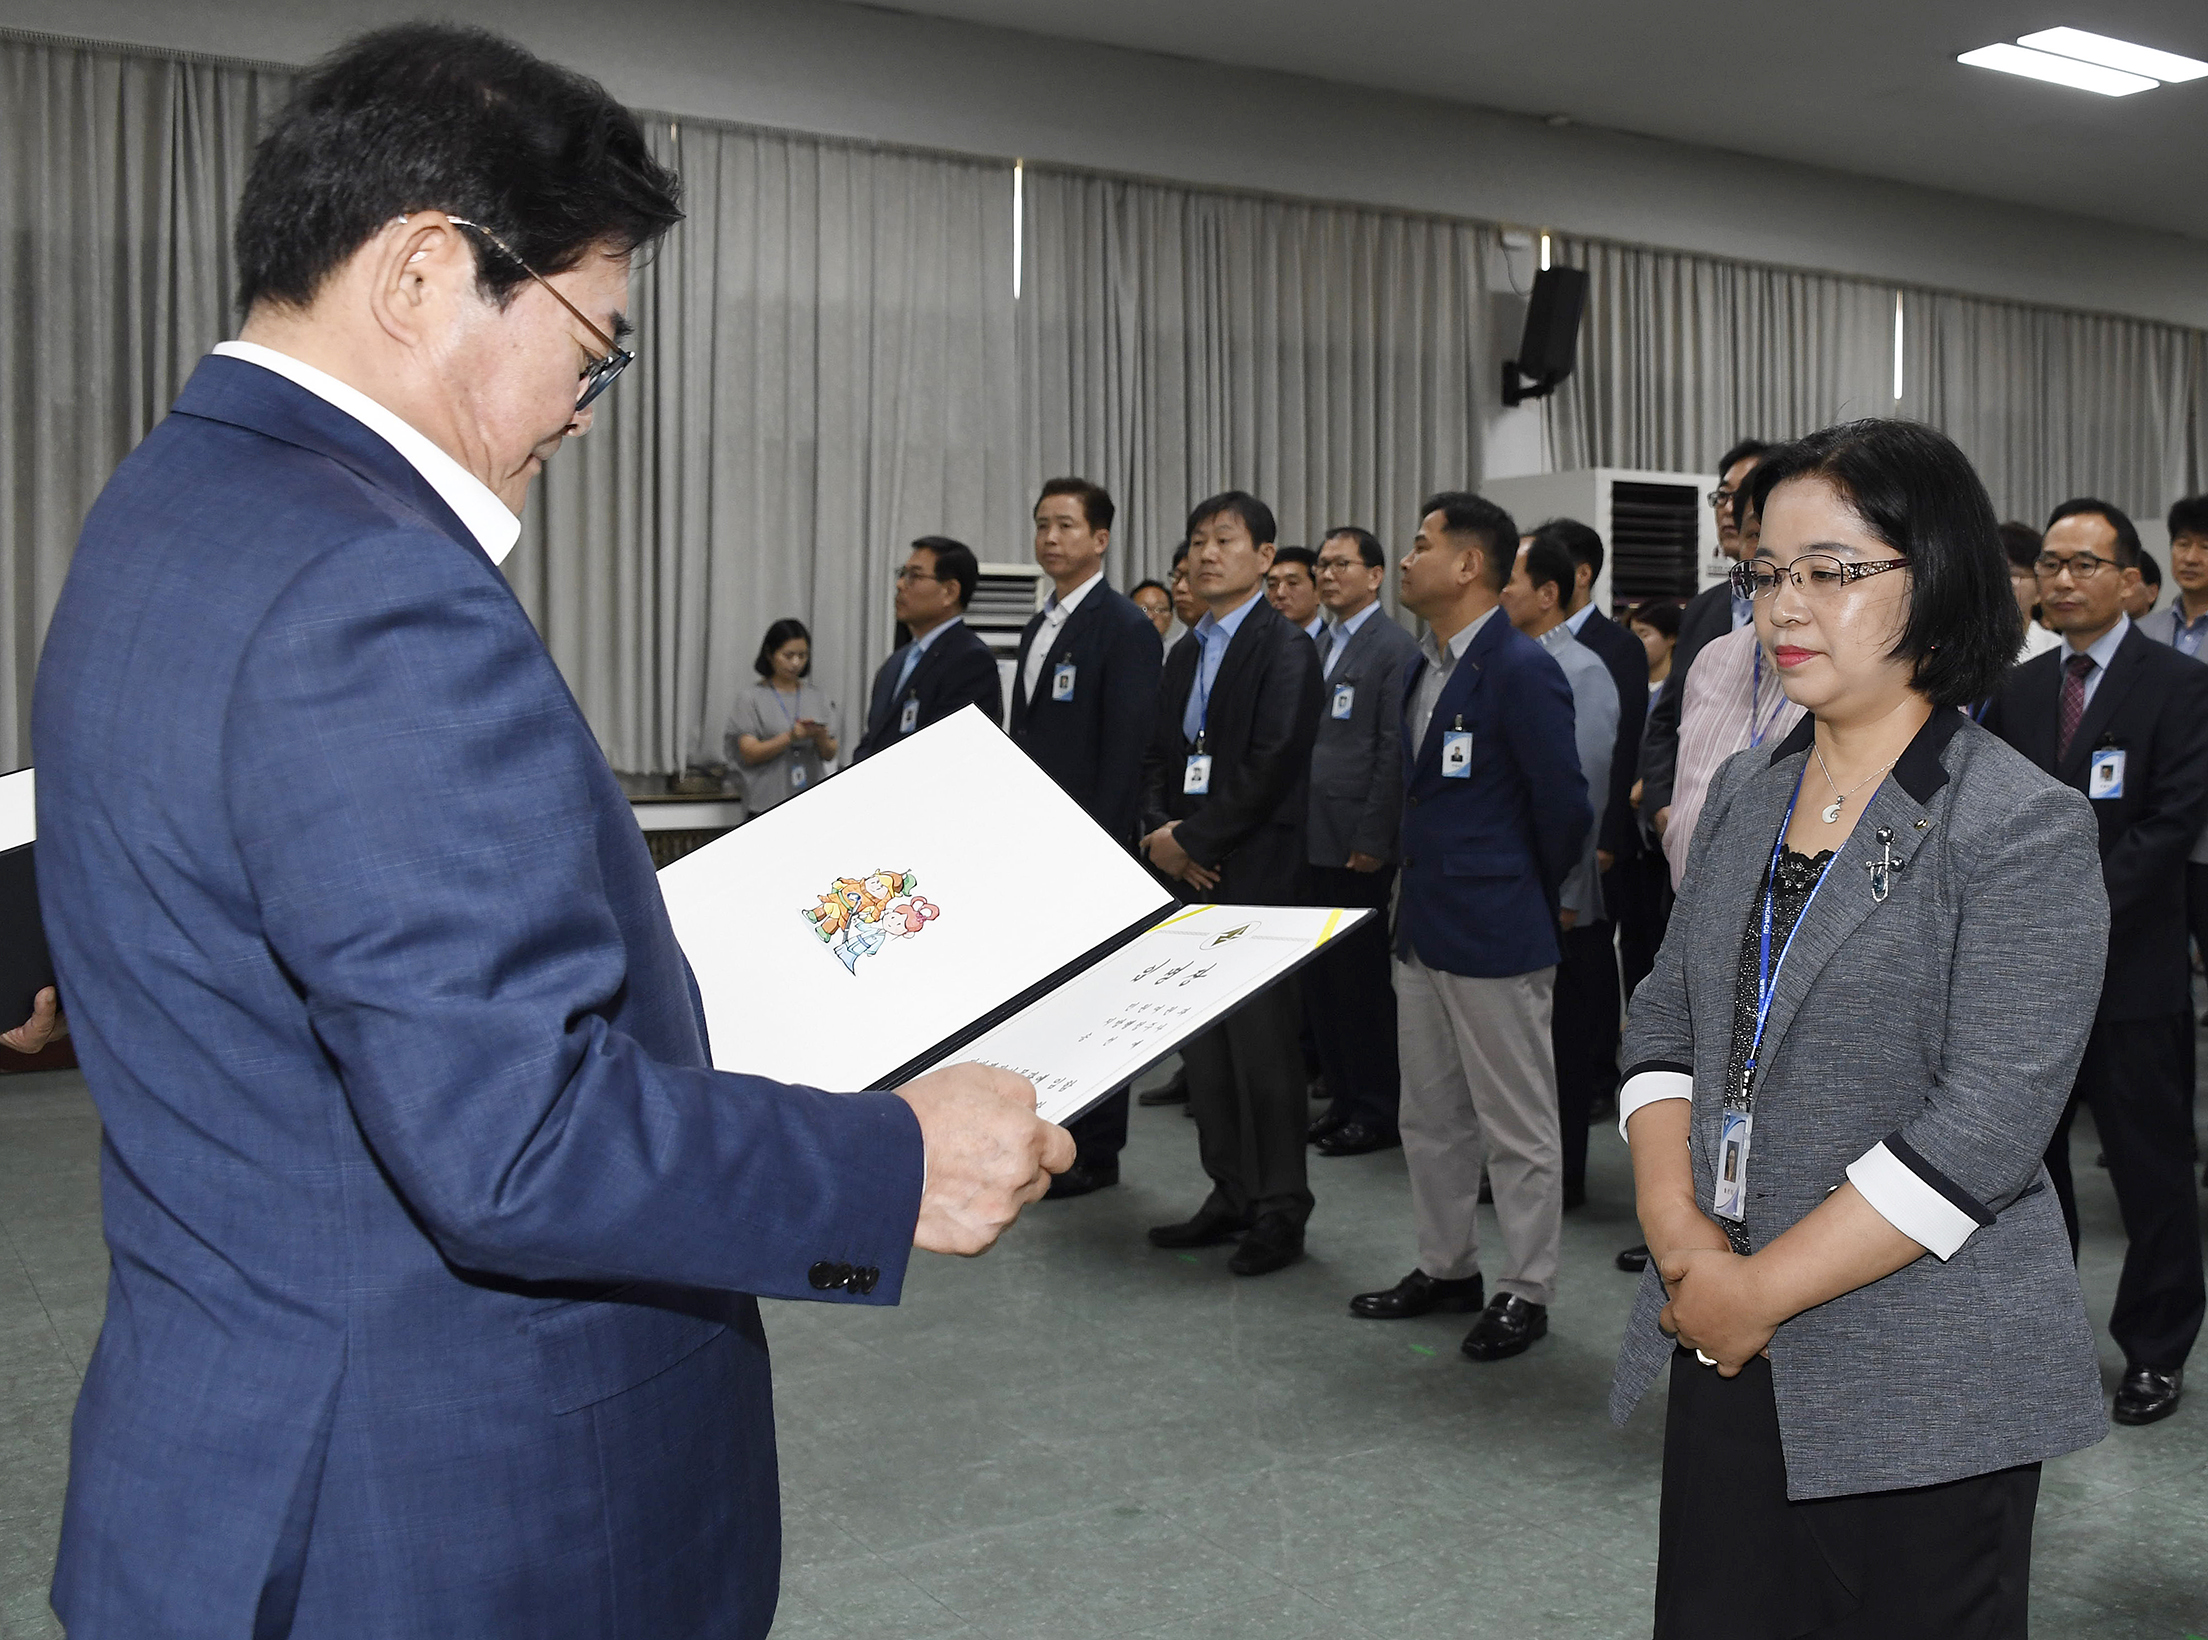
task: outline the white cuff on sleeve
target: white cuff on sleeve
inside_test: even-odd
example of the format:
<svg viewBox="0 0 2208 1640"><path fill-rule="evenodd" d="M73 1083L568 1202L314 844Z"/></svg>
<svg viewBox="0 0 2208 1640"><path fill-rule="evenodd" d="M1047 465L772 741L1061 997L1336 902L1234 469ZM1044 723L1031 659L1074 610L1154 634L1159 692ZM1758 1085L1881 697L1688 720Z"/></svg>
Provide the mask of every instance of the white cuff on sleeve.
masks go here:
<svg viewBox="0 0 2208 1640"><path fill-rule="evenodd" d="M1629 1077L1620 1088L1618 1096L1619 1119L1618 1124L1621 1137L1628 1137L1627 1124L1634 1113L1645 1105L1672 1099L1692 1100L1693 1080L1690 1074L1681 1071L1652 1069L1640 1071Z"/></svg>
<svg viewBox="0 0 2208 1640"><path fill-rule="evenodd" d="M1980 1222L1904 1162L1882 1141L1847 1167L1848 1179L1890 1224L1946 1262L1980 1226Z"/></svg>

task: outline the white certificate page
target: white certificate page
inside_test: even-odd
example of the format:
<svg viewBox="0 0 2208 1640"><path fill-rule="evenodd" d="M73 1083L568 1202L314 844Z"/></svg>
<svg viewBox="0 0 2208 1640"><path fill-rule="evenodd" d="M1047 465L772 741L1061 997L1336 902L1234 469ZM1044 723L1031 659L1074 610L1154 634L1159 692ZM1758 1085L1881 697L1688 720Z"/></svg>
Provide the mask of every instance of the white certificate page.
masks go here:
<svg viewBox="0 0 2208 1640"><path fill-rule="evenodd" d="M1039 1113L1053 1121L1067 1121L1150 1067L1189 1039L1315 955L1324 944L1375 914L1373 910L1269 906L1203 905L1176 914L949 1057L1017 1071L1037 1086Z"/></svg>

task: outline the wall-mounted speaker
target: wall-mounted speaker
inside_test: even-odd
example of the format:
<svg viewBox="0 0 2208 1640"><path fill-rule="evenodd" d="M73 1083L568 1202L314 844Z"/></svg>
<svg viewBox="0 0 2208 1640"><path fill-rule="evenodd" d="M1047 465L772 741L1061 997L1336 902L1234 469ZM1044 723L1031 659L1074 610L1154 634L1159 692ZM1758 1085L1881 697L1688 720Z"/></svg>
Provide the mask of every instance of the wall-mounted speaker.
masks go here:
<svg viewBox="0 0 2208 1640"><path fill-rule="evenodd" d="M1589 277L1583 269L1554 267L1536 273L1518 355L1502 365L1502 396L1505 406L1514 406L1529 398L1546 396L1569 375L1574 366L1578 332L1586 300Z"/></svg>

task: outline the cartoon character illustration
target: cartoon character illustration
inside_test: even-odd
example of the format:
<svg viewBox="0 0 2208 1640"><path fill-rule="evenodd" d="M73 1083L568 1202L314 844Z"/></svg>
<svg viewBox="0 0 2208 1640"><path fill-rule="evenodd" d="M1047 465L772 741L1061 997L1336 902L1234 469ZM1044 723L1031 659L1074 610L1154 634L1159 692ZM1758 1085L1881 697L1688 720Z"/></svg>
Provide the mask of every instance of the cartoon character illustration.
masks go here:
<svg viewBox="0 0 2208 1640"><path fill-rule="evenodd" d="M801 912L818 937L838 958L854 976L860 959L878 953L890 940L915 936L940 915L940 908L917 895L917 875L911 872L883 869L861 878L843 877L836 879L813 907Z"/></svg>

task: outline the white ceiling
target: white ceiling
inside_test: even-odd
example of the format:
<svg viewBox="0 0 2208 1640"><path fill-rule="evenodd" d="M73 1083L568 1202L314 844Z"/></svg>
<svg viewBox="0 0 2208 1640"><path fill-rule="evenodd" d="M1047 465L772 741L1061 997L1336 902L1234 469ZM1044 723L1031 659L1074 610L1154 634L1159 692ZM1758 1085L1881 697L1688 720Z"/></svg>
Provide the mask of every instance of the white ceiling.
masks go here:
<svg viewBox="0 0 2208 1640"><path fill-rule="evenodd" d="M2208 79L2114 99L1956 64L1957 53L2062 23L2208 59L2208 0L1361 0L900 0L896 9L1232 65L1259 67L1781 158L2208 238Z"/></svg>

